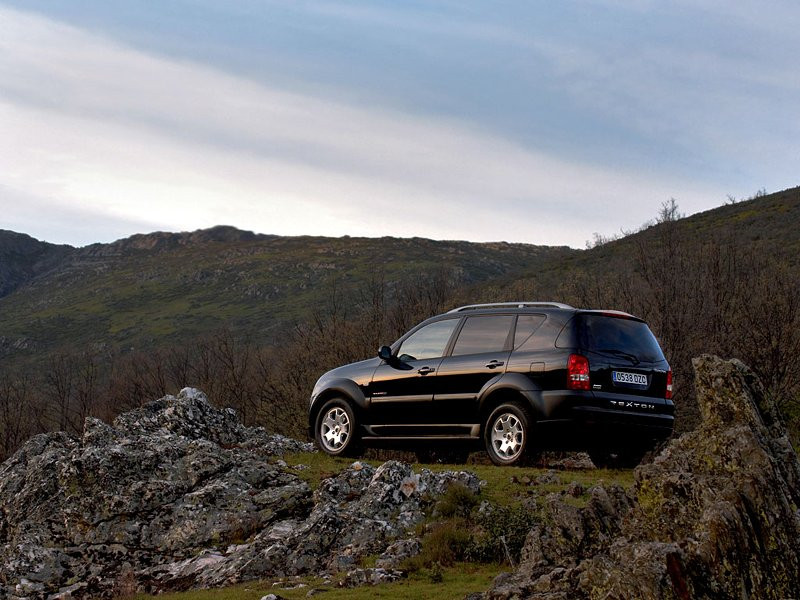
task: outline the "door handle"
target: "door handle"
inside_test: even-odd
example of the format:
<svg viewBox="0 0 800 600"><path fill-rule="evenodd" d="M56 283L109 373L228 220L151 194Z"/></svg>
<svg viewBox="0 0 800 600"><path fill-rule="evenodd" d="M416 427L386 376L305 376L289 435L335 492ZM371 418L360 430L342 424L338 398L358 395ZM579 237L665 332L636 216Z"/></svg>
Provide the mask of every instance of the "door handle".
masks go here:
<svg viewBox="0 0 800 600"><path fill-rule="evenodd" d="M428 367L426 366L419 369L418 368L418 373L423 376L433 372L436 370L434 368Z"/></svg>
<svg viewBox="0 0 800 600"><path fill-rule="evenodd" d="M504 361L493 360L488 363L485 366L490 369L493 369L504 365Z"/></svg>

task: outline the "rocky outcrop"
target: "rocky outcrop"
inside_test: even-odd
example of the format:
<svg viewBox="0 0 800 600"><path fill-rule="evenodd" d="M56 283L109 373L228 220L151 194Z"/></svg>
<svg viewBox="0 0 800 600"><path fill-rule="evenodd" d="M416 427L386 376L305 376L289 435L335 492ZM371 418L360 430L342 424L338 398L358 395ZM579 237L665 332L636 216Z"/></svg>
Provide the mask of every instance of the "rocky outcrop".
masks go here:
<svg viewBox="0 0 800 600"><path fill-rule="evenodd" d="M337 476L323 481L316 492L279 458L286 452L311 451L312 445L240 425L233 410L216 410L198 390L185 389L176 397L168 396L118 417L111 425L88 418L81 439L57 432L34 437L0 468L0 597L110 597L125 591L154 591L226 584L260 577L352 571L352 582L368 582L386 575L380 570L363 574L355 568L361 556L384 553L397 539L404 539L424 515L424 510L455 480L477 492L479 480L470 473L414 473L408 465L391 461L377 468L357 461Z"/></svg>
<svg viewBox="0 0 800 600"><path fill-rule="evenodd" d="M635 487L630 494L618 487L593 487L588 505L583 510L562 503L556 496L548 499L543 521L529 533L519 569L514 574L500 576L485 597L494 599L533 598L556 600L600 598L687 599L761 598L772 599L800 597L800 467L773 403L753 373L741 363L705 355L694 360L698 401L703 419L700 428L675 440L650 464L635 469Z"/></svg>

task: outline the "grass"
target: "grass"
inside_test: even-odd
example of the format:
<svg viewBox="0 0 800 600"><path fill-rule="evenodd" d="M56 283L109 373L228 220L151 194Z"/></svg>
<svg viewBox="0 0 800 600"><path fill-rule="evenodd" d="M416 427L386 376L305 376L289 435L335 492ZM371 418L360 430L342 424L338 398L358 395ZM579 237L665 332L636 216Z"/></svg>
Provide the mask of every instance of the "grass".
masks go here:
<svg viewBox="0 0 800 600"><path fill-rule="evenodd" d="M289 600L305 598L310 589L318 590L317 595L325 600L396 599L432 598L453 599L489 589L493 578L508 567L492 562L498 554L487 534L493 523L500 527L504 521L519 520L529 521L537 518L537 511L530 512L522 502L529 497L565 492L572 482L577 482L587 490L597 484L618 484L629 489L634 483L632 471L624 470L551 471L541 468L498 467L486 464L427 464L413 463L415 473L425 468L435 471L466 470L474 472L485 484L478 498L464 497L466 490L451 488L437 503L426 521L418 526L418 534L422 535L423 553L418 557L406 562L407 577L397 582L357 588L341 588L336 580L327 583L318 578L309 577L259 581L221 589L196 590L158 595L162 600L258 600L266 594L274 593ZM334 476L351 465L355 459L334 457L321 453L293 453L283 457L291 470L316 490L323 479ZM476 509L481 501L488 501L498 507L488 523L482 523ZM576 498L563 493L564 500L572 504L585 504L588 494ZM485 536L477 541L473 537L476 524ZM361 566L373 565L375 556L361 559ZM363 463L378 466L382 460L358 459ZM470 551L473 562L461 562ZM302 464L309 468L299 470L291 468ZM144 600L152 596L138 595L136 600ZM546 474L541 483L535 482Z"/></svg>
<svg viewBox="0 0 800 600"><path fill-rule="evenodd" d="M163 600L258 600L266 594L273 593L289 600L306 599L309 589L319 590L315 596L325 600L371 600L376 598L406 600L421 598L435 598L443 600L461 599L468 594L486 590L497 575L504 570L502 566L495 564L458 563L451 567L440 569L441 582L434 582L434 574L426 570L419 571L398 582L355 588L341 588L334 584L325 584L322 580L315 578L303 578L284 583L289 587L302 582L303 587L292 589L284 589L281 585L273 586L273 581L254 582L221 589L200 590L163 594L158 596L140 595L135 596L135 600L143 600L156 597Z"/></svg>
<svg viewBox="0 0 800 600"><path fill-rule="evenodd" d="M633 471L605 469L587 470L555 471L553 475L554 481L546 483L536 483L537 479L550 471L543 468L513 467L499 467L481 464L430 464L412 463L416 473L425 468L436 472L466 470L473 472L486 483L481 493L481 499L500 506L511 506L533 495L540 496L565 491L572 482L577 482L586 490L596 485L617 484L629 490L634 484ZM284 459L291 467L300 464L308 466L306 470L295 471L297 475L309 483L312 489L316 489L322 479L332 476L351 465L356 459L333 457L320 453L298 453L286 455ZM581 506L589 496L585 494L577 498L566 496L567 502ZM382 461L367 459L357 459L373 466L379 465Z"/></svg>

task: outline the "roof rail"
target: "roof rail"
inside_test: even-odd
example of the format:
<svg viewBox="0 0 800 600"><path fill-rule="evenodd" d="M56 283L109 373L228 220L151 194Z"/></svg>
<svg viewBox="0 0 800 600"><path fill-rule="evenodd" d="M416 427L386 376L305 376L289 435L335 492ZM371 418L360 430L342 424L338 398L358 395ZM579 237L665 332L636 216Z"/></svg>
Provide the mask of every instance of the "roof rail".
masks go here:
<svg viewBox="0 0 800 600"><path fill-rule="evenodd" d="M544 307L564 309L573 309L574 307L563 303L553 302L501 302L499 303L473 304L459 307L448 311L448 314L470 310L498 308L516 308L539 307Z"/></svg>

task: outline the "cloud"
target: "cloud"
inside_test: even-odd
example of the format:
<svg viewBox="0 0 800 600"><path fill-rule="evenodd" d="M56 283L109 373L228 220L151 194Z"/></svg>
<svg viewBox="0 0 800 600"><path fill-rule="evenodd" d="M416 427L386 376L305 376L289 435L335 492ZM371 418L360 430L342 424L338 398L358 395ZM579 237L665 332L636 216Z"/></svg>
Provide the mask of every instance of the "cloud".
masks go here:
<svg viewBox="0 0 800 600"><path fill-rule="evenodd" d="M144 220L117 219L93 212L90 208L75 206L54 204L52 200L35 196L0 185L0 228L26 233L35 238L53 243L77 246L85 245L89 242L109 242L128 236L133 232L149 232L160 228L157 223Z"/></svg>
<svg viewBox="0 0 800 600"><path fill-rule="evenodd" d="M225 222L257 231L282 234L391 235L582 245L594 232L633 227L651 217L660 202L675 195L685 210L706 206L722 192L675 178L571 162L516 143L463 122L343 103L320 95L300 94L272 87L191 62L161 57L120 45L113 40L28 13L0 8L0 179L0 184L17 195L48 199L53 210L78 210L118 223L152 223L162 228L186 230ZM15 211L14 204L0 197L3 211Z"/></svg>
<svg viewBox="0 0 800 600"><path fill-rule="evenodd" d="M719 1L654 3L647 0L598 0L594 1L631 23L622 36L609 35L608 27L598 27L598 36L584 35L569 40L556 37L535 40L532 44L550 68L554 84L581 111L588 111L612 121L619 132L632 132L665 148L664 159L678 167L682 160L698 178L736 183L744 179L787 185L796 184L796 162L785 157L796 156L800 122L796 108L800 98L800 82L795 57L800 50L795 28L785 25L800 23L800 9L797 4L779 3L777 10L764 10L763 4L750 2L726 3Z"/></svg>

